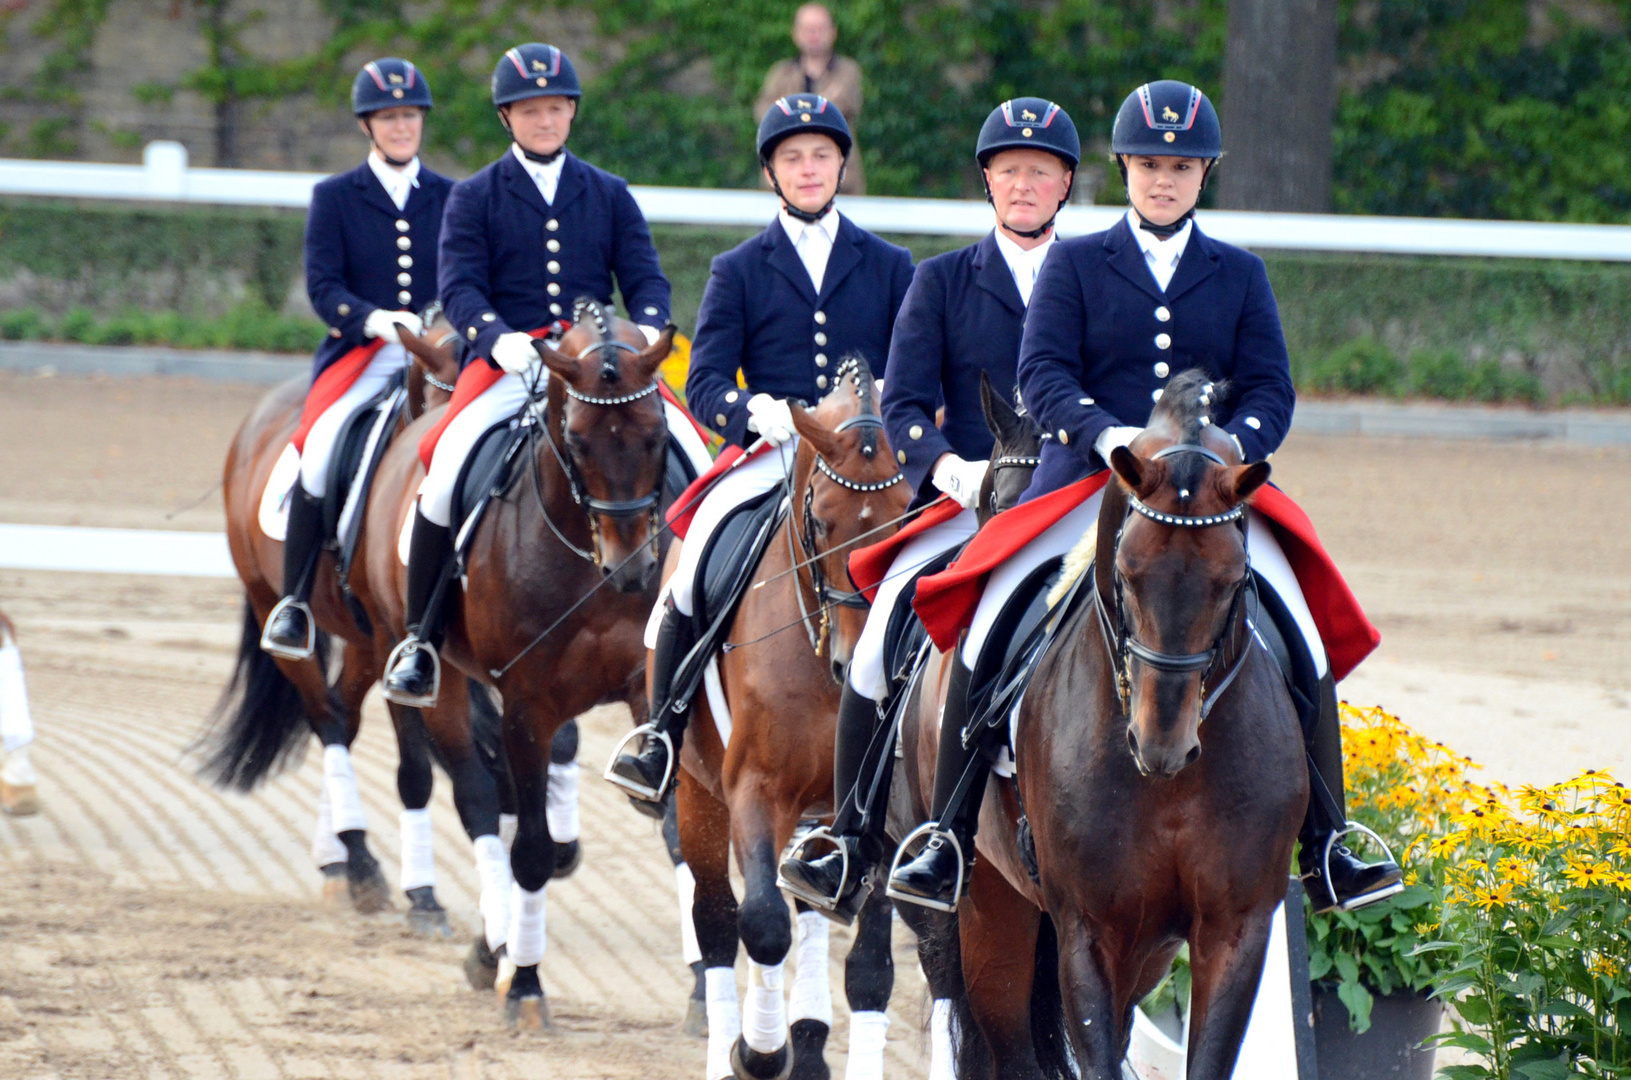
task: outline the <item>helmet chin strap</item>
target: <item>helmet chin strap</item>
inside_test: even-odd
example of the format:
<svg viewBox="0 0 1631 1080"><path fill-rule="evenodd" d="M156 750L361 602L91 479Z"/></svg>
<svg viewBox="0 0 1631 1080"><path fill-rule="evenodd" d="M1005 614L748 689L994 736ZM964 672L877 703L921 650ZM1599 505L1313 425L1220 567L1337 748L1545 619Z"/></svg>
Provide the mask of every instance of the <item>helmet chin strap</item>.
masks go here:
<svg viewBox="0 0 1631 1080"><path fill-rule="evenodd" d="M832 210L838 191L836 187L833 197L829 199L821 209L815 212L806 211L792 204L783 192L773 169L767 162L765 167L769 175L772 188L782 202L783 210L796 220L808 223L818 222ZM848 163L840 169L838 188L841 188Z"/></svg>
<svg viewBox="0 0 1631 1080"><path fill-rule="evenodd" d="M1200 189L1197 193L1197 202L1171 223L1164 225L1155 224L1148 220L1129 199L1129 204L1139 222L1140 229L1151 233L1162 240L1166 240L1177 234L1195 214L1200 196L1204 192L1207 179L1216 161L1208 163L1204 171ZM1117 165L1126 188L1128 177L1125 161L1121 155L1117 155Z"/></svg>

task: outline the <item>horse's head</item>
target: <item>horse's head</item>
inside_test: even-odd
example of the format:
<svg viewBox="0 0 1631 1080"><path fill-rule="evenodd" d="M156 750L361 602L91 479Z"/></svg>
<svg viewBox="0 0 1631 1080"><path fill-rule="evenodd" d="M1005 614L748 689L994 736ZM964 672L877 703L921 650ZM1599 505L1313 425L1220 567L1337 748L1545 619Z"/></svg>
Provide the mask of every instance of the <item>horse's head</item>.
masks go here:
<svg viewBox="0 0 1631 1080"><path fill-rule="evenodd" d="M987 426L995 440L986 477L982 485L977 506L978 521L982 525L998 513L1015 505L1028 486L1038 463L1044 435L1028 414L1011 405L995 389L982 371L980 388L982 408Z"/></svg>
<svg viewBox="0 0 1631 1080"><path fill-rule="evenodd" d="M415 417L448 401L459 374L461 344L457 332L445 315L439 301L433 301L422 314L424 333L419 336L398 323L398 333L403 346L413 359L408 371L407 383L410 414Z"/></svg>
<svg viewBox="0 0 1631 1080"><path fill-rule="evenodd" d="M549 381L549 436L560 451L590 522L595 560L620 591L633 594L651 586L658 572L657 544L661 489L665 474L668 432L665 412L656 381L657 368L669 354L676 328L672 325L650 346L635 324L609 314L596 302L581 299L574 307L573 326L554 349L539 339L535 346L553 377Z"/></svg>
<svg viewBox="0 0 1631 1080"><path fill-rule="evenodd" d="M793 408L793 420L802 440L792 512L810 567L799 575L802 589L806 578L821 607L835 603L836 618L823 614L822 625L828 629L829 655L834 678L840 682L866 619L868 603L853 587L846 563L859 538L902 516L912 496L888 444L876 404L877 386L866 360L855 354L840 362L835 387L811 410ZM861 543L883 541L892 530L881 530Z"/></svg>
<svg viewBox="0 0 1631 1080"><path fill-rule="evenodd" d="M1113 450L1110 464L1119 483L1119 498L1106 498L1099 528L1098 582L1102 616L1112 639L1128 721L1128 742L1137 765L1144 774L1172 777L1200 755L1199 728L1210 706L1207 695L1217 693L1246 645L1244 611L1248 572L1244 503L1270 477L1268 463L1242 464L1234 441L1211 423L1210 409L1222 391L1198 371L1188 371L1171 380L1145 430L1130 446Z"/></svg>

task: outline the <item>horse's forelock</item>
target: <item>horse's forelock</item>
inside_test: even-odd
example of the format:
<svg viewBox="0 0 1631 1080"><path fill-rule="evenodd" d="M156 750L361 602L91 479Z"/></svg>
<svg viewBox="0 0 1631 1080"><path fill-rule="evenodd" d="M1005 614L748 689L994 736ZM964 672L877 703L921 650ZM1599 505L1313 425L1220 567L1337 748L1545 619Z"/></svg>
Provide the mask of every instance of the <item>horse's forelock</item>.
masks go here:
<svg viewBox="0 0 1631 1080"><path fill-rule="evenodd" d="M1204 445L1206 429L1212 425L1212 410L1230 389L1228 382L1212 380L1203 370L1189 369L1175 376L1168 384L1152 413L1149 427L1167 427L1176 443ZM1186 502L1202 489L1202 483L1212 464L1200 455L1185 454L1168 459L1168 483L1180 494L1180 501Z"/></svg>
<svg viewBox="0 0 1631 1080"><path fill-rule="evenodd" d="M864 356L858 353L850 353L841 359L837 372L837 387L848 386L856 399L858 407L857 416L880 416L876 400L876 384L869 365ZM859 451L868 461L875 457L879 448L879 428L868 425L855 427L860 439Z"/></svg>

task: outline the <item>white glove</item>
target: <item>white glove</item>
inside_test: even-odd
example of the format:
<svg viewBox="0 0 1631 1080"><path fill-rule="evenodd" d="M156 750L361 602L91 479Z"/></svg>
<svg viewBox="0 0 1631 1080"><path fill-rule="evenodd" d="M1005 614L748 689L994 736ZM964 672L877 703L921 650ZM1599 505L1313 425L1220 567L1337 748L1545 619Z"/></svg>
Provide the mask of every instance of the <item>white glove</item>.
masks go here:
<svg viewBox="0 0 1631 1080"><path fill-rule="evenodd" d="M965 509L974 509L989 466L989 461L969 461L947 452L933 469L932 482L935 487L948 495Z"/></svg>
<svg viewBox="0 0 1631 1080"><path fill-rule="evenodd" d="M498 336L492 350L492 360L505 372L518 375L526 372L539 355L533 343L534 339L529 334L518 332L510 332Z"/></svg>
<svg viewBox="0 0 1631 1080"><path fill-rule="evenodd" d="M647 341L648 345L655 345L662 333L658 328L644 324L637 324L637 328Z"/></svg>
<svg viewBox="0 0 1631 1080"><path fill-rule="evenodd" d="M773 446L780 446L792 440L796 433L790 407L786 401L762 393L753 395L747 403L749 414L748 429L761 435Z"/></svg>
<svg viewBox="0 0 1631 1080"><path fill-rule="evenodd" d="M419 316L410 312L376 309L366 317L364 328L365 336L380 339L391 344L399 344L400 340L396 324L404 324L414 335L422 335L423 325Z"/></svg>
<svg viewBox="0 0 1631 1080"><path fill-rule="evenodd" d="M1122 426L1114 426L1104 430L1095 441L1094 450L1105 463L1109 463L1111 453L1117 447L1126 447L1142 432L1142 428Z"/></svg>

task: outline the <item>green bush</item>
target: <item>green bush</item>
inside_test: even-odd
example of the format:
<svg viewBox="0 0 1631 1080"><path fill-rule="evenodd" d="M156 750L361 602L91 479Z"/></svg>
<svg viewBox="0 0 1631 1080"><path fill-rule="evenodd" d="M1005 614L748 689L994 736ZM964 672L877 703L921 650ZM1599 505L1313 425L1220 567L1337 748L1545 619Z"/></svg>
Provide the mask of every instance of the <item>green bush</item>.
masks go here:
<svg viewBox="0 0 1631 1080"><path fill-rule="evenodd" d="M28 307L0 312L0 336L7 340L34 340L46 335L46 321L41 312L34 308Z"/></svg>
<svg viewBox="0 0 1631 1080"><path fill-rule="evenodd" d="M1319 390L1363 394L1396 395L1402 388L1403 365L1388 347L1371 337L1362 337L1342 345L1312 366L1310 373L1312 386Z"/></svg>

